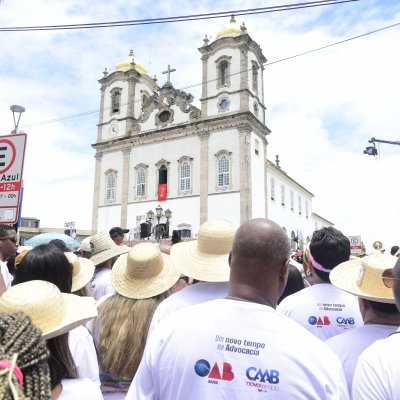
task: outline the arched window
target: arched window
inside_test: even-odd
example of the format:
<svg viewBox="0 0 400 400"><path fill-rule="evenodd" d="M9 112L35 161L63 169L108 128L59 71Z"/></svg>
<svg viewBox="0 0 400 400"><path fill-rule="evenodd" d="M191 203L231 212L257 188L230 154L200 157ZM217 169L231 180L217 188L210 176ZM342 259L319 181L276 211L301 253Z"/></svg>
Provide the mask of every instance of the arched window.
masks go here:
<svg viewBox="0 0 400 400"><path fill-rule="evenodd" d="M186 162L183 162L180 168L180 189L181 191L185 191L190 190L191 185L191 181L190 176L191 176L190 171L190 167L189 163L185 161Z"/></svg>
<svg viewBox="0 0 400 400"><path fill-rule="evenodd" d="M227 61L224 61L220 63L220 85L223 86L228 84L228 73L229 65Z"/></svg>
<svg viewBox="0 0 400 400"><path fill-rule="evenodd" d="M112 203L116 201L116 192L117 172L114 170L108 170L106 173L106 182L105 186L106 188L105 199L107 203Z"/></svg>
<svg viewBox="0 0 400 400"><path fill-rule="evenodd" d="M228 157L225 155L223 155L219 158L218 163L218 187L224 187L229 186L230 182L230 163Z"/></svg>
<svg viewBox="0 0 400 400"><path fill-rule="evenodd" d="M167 181L168 172L167 168L164 164L160 166L159 171L159 184L165 184L169 183Z"/></svg>
<svg viewBox="0 0 400 400"><path fill-rule="evenodd" d="M142 168L141 168L137 171L136 186L136 193L137 197L142 197L146 195L146 173L144 169Z"/></svg>
<svg viewBox="0 0 400 400"><path fill-rule="evenodd" d="M120 91L118 90L114 90L112 94L112 113L118 113L120 110Z"/></svg>
<svg viewBox="0 0 400 400"><path fill-rule="evenodd" d="M258 67L256 63L253 63L252 68L252 84L253 90L258 91Z"/></svg>

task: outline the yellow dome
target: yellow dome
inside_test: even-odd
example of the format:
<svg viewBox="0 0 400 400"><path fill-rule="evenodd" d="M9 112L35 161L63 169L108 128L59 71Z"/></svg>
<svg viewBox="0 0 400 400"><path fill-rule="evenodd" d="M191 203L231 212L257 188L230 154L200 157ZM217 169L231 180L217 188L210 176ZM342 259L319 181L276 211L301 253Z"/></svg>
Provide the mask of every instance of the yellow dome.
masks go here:
<svg viewBox="0 0 400 400"><path fill-rule="evenodd" d="M226 28L220 31L217 35L217 39L225 37L236 37L242 34L243 33L241 29L237 24L236 26L236 21L234 17L232 16L230 21L230 25Z"/></svg>
<svg viewBox="0 0 400 400"><path fill-rule="evenodd" d="M124 71L124 72L128 70L132 67L131 64L134 60L133 50L131 50L127 59L115 65L115 69L118 71ZM147 74L148 70L143 66L140 64L135 62L134 68L140 73L143 74Z"/></svg>

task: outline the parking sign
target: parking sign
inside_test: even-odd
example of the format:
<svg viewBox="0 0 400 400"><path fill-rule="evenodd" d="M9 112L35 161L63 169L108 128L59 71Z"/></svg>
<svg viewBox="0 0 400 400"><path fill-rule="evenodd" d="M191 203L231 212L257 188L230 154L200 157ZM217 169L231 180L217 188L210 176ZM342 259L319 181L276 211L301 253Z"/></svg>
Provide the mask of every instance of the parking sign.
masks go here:
<svg viewBox="0 0 400 400"><path fill-rule="evenodd" d="M20 202L22 183L22 177L27 136L26 134L11 134L13 135L0 136L0 224L14 224L18 219L18 214Z"/></svg>

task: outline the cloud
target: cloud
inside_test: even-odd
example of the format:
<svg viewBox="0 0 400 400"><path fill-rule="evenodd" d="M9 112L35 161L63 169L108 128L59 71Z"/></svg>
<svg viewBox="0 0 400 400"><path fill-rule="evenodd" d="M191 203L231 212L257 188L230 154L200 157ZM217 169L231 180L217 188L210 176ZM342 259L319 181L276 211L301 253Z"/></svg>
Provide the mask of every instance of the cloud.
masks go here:
<svg viewBox="0 0 400 400"><path fill-rule="evenodd" d="M291 60L267 66L264 72L267 125L273 131L269 137L269 159L274 160L276 154L280 155L282 168L316 196L313 202L314 211L332 221L348 235L360 234L369 248L377 238L384 242L387 248L396 243L398 235L394 222L400 218L400 207L395 191L395 175L398 165L400 147L381 144L379 160L361 154L371 137L400 141L398 120L400 82L397 78L400 67L400 57L397 48L399 29L394 28ZM100 102L99 80L105 67L113 69L115 64L125 59L132 47L137 61L149 68L149 75L157 75L159 85L165 81L164 71L168 64L178 70L171 76L175 87L180 88L201 82L201 62L198 50L205 34L212 37L228 23L228 18L181 23L73 31L1 33L0 84L0 118L2 135L12 129L11 104L20 104L26 107L21 124L28 124L98 109ZM78 228L90 228L94 171L94 152L90 145L96 141L98 114L94 113L83 117L25 128L29 136L26 159L23 215L41 218L42 226L62 226L66 221L76 220ZM400 18L400 4L376 0L285 12L236 17L239 24L245 22L249 33L261 46L268 60L273 61L355 36L397 22ZM172 1L154 2L154 7L139 1L99 1L94 5L90 0L62 2L7 0L0 5L0 26L49 25L148 18L244 8L242 1ZM266 6L264 1L247 1L246 8ZM196 96L198 106L201 85L187 90Z"/></svg>

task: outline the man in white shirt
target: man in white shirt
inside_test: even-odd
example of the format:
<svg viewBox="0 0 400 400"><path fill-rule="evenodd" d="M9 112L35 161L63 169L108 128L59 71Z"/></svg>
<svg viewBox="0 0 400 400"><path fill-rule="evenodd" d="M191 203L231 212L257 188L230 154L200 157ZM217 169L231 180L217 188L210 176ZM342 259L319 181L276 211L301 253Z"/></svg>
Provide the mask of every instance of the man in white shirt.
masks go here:
<svg viewBox="0 0 400 400"><path fill-rule="evenodd" d="M355 369L360 354L376 340L386 338L397 330L400 323L400 314L395 304L392 290L384 285L382 276L386 270L392 269L398 258L388 255L377 254L348 261L337 266L330 275L330 279L335 286L350 293L358 296L360 311L365 325L335 336L326 341L327 345L337 354L342 363L346 377L349 391L351 394L352 383ZM351 323L351 321L342 319L341 323Z"/></svg>
<svg viewBox="0 0 400 400"><path fill-rule="evenodd" d="M363 325L356 297L338 289L330 283L329 273L339 264L349 260L350 254L350 244L348 238L338 230L332 227L326 227L318 230L313 233L309 249L310 253L310 265L312 272L313 285L285 298L278 306L278 311L293 319L323 341L343 332Z"/></svg>
<svg viewBox="0 0 400 400"><path fill-rule="evenodd" d="M174 312L191 305L202 303L211 300L222 298L226 296L228 292L228 283L230 270L228 260L229 253L231 249L233 240L236 230L232 223L228 221L215 219L208 221L202 224L199 231L198 240L192 241L175 243L171 248L170 255L174 264L182 274L199 281L199 283L190 285L170 296L159 305L155 312L149 329L149 333L167 316Z"/></svg>
<svg viewBox="0 0 400 400"><path fill-rule="evenodd" d="M258 399L267 397L273 399L348 399L348 394L344 374L339 361L329 348L299 325L274 309L287 281L290 247L287 236L283 229L274 222L263 219L256 219L244 223L237 232L229 259L231 270L228 297L185 308L173 314L160 323L149 337L141 364L125 399L155 400Z"/></svg>
<svg viewBox="0 0 400 400"><path fill-rule="evenodd" d="M400 328L395 333L391 335L386 339L378 340L365 350L359 358L354 376L353 383L352 392L354 400L400 400L400 365L399 361L400 357ZM400 311L400 259L398 259L393 270L386 270L381 279L386 287L393 287L393 291L397 307Z"/></svg>
<svg viewBox="0 0 400 400"><path fill-rule="evenodd" d="M6 288L10 288L13 279L11 274L9 272L7 265L7 259L12 256L16 255L18 247L17 242L17 235L15 230L12 225L0 225L0 267L4 282Z"/></svg>

